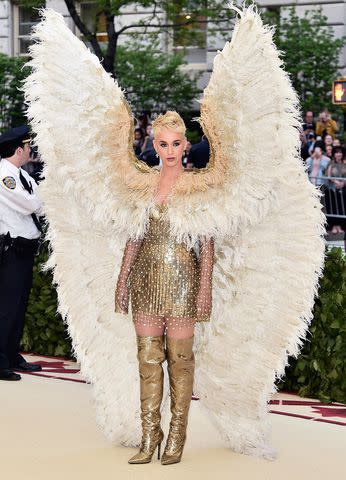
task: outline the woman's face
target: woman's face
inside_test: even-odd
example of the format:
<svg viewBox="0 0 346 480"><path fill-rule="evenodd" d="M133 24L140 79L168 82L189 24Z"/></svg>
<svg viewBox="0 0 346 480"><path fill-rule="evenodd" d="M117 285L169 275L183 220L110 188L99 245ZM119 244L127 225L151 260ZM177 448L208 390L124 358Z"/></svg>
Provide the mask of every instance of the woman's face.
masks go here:
<svg viewBox="0 0 346 480"><path fill-rule="evenodd" d="M336 151L334 154L334 161L338 162L336 163L341 163L343 159L343 153L340 151Z"/></svg>
<svg viewBox="0 0 346 480"><path fill-rule="evenodd" d="M186 137L181 133L165 129L161 129L157 134L153 142L154 147L157 153L161 159L164 166L170 168L178 166L176 165L181 165L183 153L186 148L187 142Z"/></svg>
<svg viewBox="0 0 346 480"><path fill-rule="evenodd" d="M332 155L332 147L331 145L327 145L326 148L326 155L329 157L333 156Z"/></svg>
<svg viewBox="0 0 346 480"><path fill-rule="evenodd" d="M137 129L134 133L134 139L137 140L141 140L142 136L141 132L138 130Z"/></svg>
<svg viewBox="0 0 346 480"><path fill-rule="evenodd" d="M330 135L326 135L325 138L325 145L332 145L333 143L333 137Z"/></svg>

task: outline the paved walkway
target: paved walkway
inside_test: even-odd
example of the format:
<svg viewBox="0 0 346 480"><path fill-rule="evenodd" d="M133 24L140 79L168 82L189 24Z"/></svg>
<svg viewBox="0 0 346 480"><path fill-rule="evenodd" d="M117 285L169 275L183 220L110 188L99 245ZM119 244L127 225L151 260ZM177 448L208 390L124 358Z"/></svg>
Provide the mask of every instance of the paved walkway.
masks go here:
<svg viewBox="0 0 346 480"><path fill-rule="evenodd" d="M23 374L22 382L0 382L0 423L1 427L0 444L1 478L12 480L119 480L163 480L178 480L230 479L281 480L324 480L328 478L344 478L344 453L346 449L346 407L340 404L324 405L315 400L304 399L288 394L277 394L271 402L272 442L279 451L279 458L272 462L237 454L223 447L222 441L212 425L202 412L198 401L192 401L188 440L181 465L162 467L156 459L151 465L136 466L127 464L127 460L135 451L131 449L116 447L109 444L96 426L90 388L79 376L77 365L62 359L27 357L31 361L45 362L43 373L38 375Z"/></svg>

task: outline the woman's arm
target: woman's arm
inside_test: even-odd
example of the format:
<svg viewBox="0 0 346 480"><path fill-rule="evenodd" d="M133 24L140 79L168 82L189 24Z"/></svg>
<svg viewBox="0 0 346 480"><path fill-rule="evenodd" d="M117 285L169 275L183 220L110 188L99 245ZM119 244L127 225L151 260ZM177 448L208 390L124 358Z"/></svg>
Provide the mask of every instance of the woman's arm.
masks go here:
<svg viewBox="0 0 346 480"><path fill-rule="evenodd" d="M142 239L136 240L129 239L126 244L124 251L121 268L118 277L115 294L115 312L119 313L128 314L129 292L127 282L133 266L135 262L138 252L142 243Z"/></svg>
<svg viewBox="0 0 346 480"><path fill-rule="evenodd" d="M143 145L141 147L141 152L142 154L145 150L146 149L149 137L150 136L146 136L144 140Z"/></svg>
<svg viewBox="0 0 346 480"><path fill-rule="evenodd" d="M197 320L208 320L210 316L212 307L212 276L214 261L214 240L210 238L201 240L200 247L200 284L196 302L197 308Z"/></svg>

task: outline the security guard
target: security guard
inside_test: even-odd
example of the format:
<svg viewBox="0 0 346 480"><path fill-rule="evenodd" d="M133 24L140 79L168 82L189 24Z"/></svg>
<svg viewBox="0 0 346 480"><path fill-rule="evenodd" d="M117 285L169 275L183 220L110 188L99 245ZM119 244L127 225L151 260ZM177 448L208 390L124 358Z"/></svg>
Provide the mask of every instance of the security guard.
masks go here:
<svg viewBox="0 0 346 480"><path fill-rule="evenodd" d="M40 211L41 204L35 192L37 187L35 180L21 167L30 160L30 145L31 141L28 126L21 126L10 130L0 136L0 281L0 380L20 380L21 376L12 370L31 372L41 370L41 366L33 363L29 363L19 354L20 342L23 333L25 313L32 283L34 257L37 252L41 228L37 215Z"/></svg>

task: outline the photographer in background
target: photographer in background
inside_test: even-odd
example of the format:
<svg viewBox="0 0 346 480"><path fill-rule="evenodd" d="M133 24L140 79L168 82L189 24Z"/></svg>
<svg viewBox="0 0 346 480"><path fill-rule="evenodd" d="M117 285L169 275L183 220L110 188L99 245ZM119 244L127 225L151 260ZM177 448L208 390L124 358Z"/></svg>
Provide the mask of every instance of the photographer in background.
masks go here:
<svg viewBox="0 0 346 480"><path fill-rule="evenodd" d="M337 122L331 118L330 112L326 109L319 114L319 117L316 126L316 136L320 136L324 139L327 134L331 135L334 139L339 129Z"/></svg>

